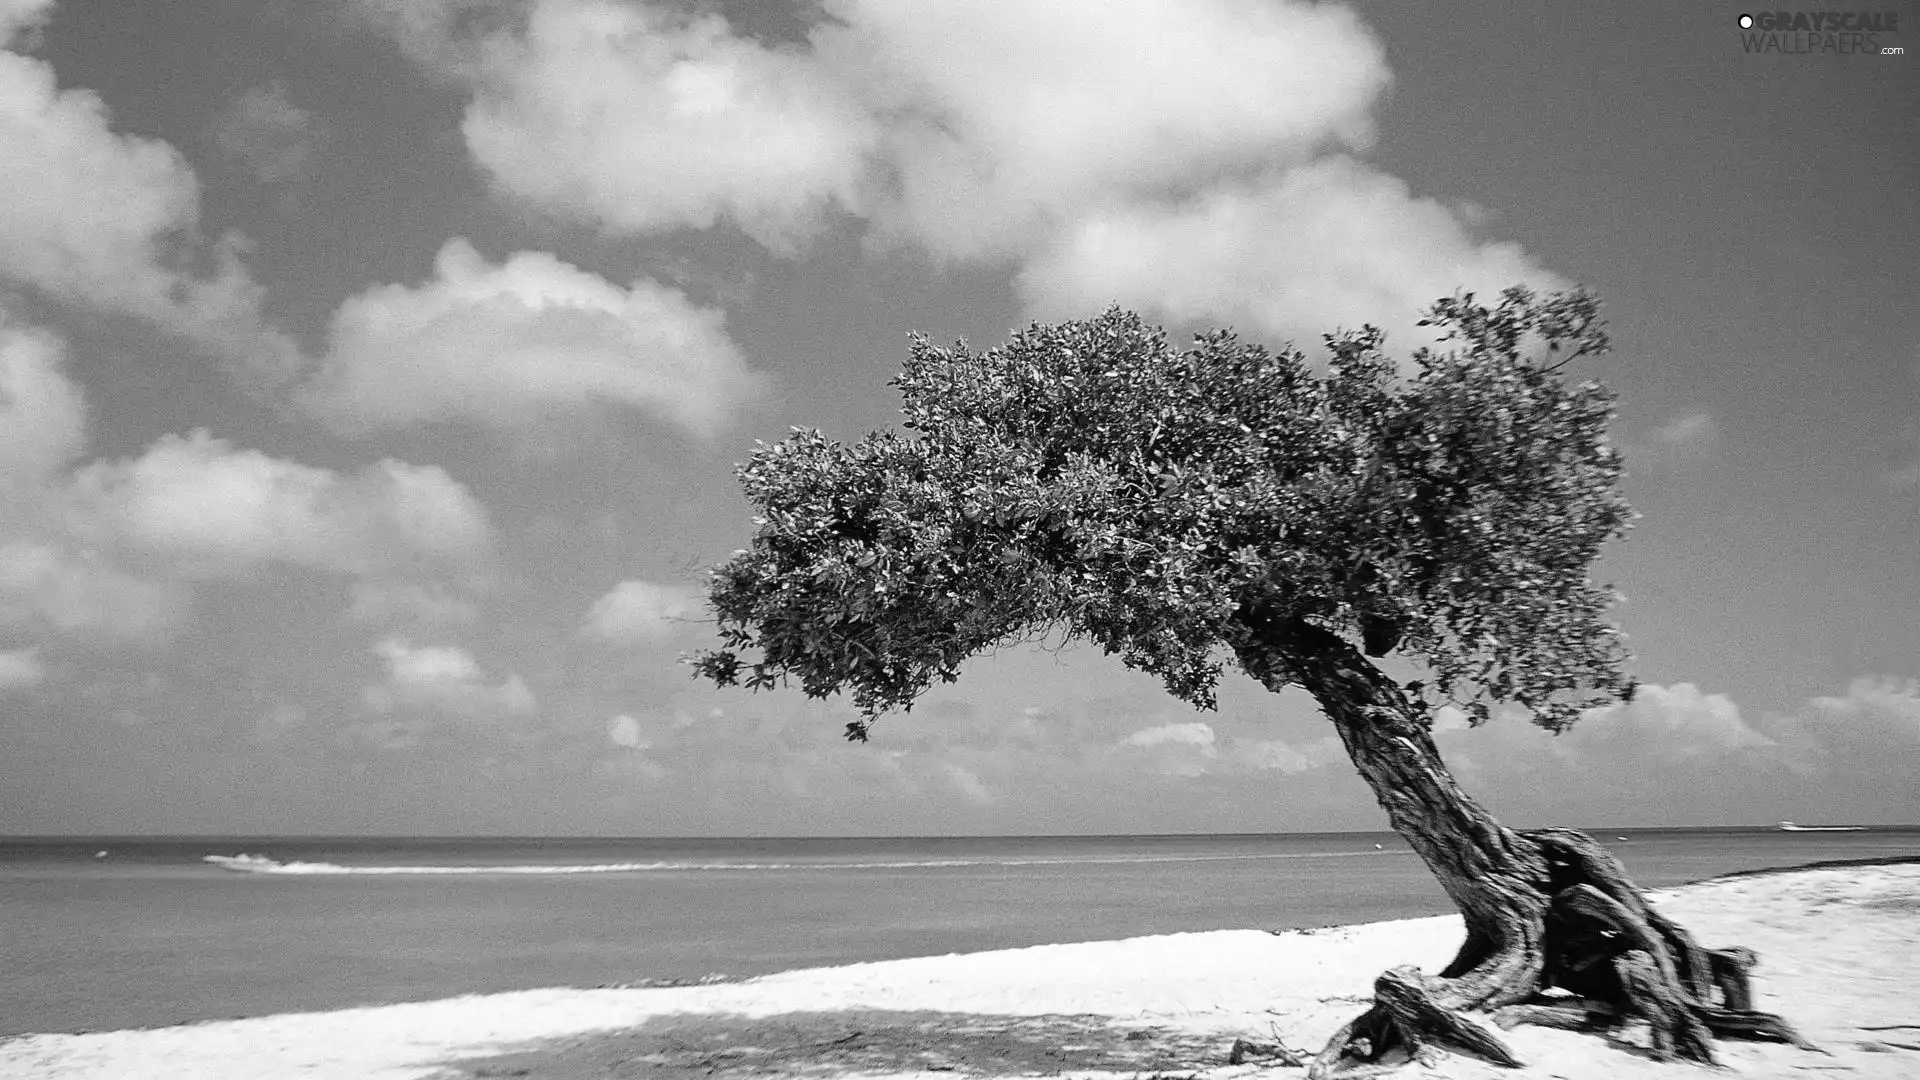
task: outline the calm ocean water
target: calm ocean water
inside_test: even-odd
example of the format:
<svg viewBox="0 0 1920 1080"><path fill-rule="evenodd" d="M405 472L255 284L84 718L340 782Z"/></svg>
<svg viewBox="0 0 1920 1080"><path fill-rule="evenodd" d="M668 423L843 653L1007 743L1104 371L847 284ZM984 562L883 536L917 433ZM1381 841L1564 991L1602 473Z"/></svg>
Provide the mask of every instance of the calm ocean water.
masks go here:
<svg viewBox="0 0 1920 1080"><path fill-rule="evenodd" d="M798 967L1181 931L1316 926L1450 911L1432 876L1393 834L1330 834L1033 838L504 840L278 839L0 840L0 1033L100 1030L548 986L596 986L747 976ZM1601 831L1642 886L1659 887L1736 871L1822 860L1920 855L1920 829L1798 834L1753 829ZM224 866L205 858L245 856Z"/></svg>

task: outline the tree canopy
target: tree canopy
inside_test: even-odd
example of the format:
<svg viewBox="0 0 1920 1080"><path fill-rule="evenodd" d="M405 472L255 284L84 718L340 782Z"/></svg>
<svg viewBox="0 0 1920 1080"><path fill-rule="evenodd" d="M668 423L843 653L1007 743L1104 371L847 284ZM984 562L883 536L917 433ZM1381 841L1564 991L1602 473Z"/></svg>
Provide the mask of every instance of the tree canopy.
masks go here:
<svg viewBox="0 0 1920 1080"><path fill-rule="evenodd" d="M1395 649L1430 672L1408 688L1431 707L1452 702L1479 724L1501 703L1518 706L1544 727L1561 731L1585 708L1631 694L1623 644L1604 616L1614 594L1589 576L1602 545L1625 531L1632 514L1617 489L1621 464L1604 437L1614 399L1601 385L1567 379L1570 361L1607 351L1596 298L1583 292L1539 296L1515 287L1487 306L1468 294L1436 302L1423 321L1441 337L1401 370L1375 327L1325 337L1332 360L1318 371L1303 351L1245 343L1226 331L1203 334L1182 350L1135 314L1114 308L1094 319L1033 326L985 353L916 338L894 386L902 393L903 427L842 444L810 429L758 448L736 473L758 514L753 542L713 571L708 589L723 647L691 657L698 673L722 685L797 685L812 697L848 692L864 717L847 734L862 740L871 719L957 677L965 660L995 647L1056 632L1098 645L1197 707L1212 708L1222 669L1252 643L1247 613L1306 620L1382 655ZM1284 675L1287 655L1265 658Z"/></svg>

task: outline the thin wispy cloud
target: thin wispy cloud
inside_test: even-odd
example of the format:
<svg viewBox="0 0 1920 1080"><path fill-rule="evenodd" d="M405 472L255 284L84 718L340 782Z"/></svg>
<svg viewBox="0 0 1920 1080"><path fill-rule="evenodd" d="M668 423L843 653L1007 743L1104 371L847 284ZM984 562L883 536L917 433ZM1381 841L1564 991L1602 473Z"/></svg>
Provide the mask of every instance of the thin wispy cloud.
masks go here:
<svg viewBox="0 0 1920 1080"><path fill-rule="evenodd" d="M493 682L470 653L455 645L416 645L403 638L393 637L378 642L373 650L385 666L385 678L366 687L362 695L368 707L376 713L426 712L445 716L464 724L483 724L535 714L539 705L525 681L517 674Z"/></svg>
<svg viewBox="0 0 1920 1080"><path fill-rule="evenodd" d="M1707 446L1717 441L1721 436L1721 426L1711 414L1704 412L1692 412L1673 417L1663 422L1650 433L1651 440L1658 445L1682 450Z"/></svg>
<svg viewBox="0 0 1920 1080"><path fill-rule="evenodd" d="M0 694L27 689L40 684L47 676L46 668L35 648L0 650Z"/></svg>
<svg viewBox="0 0 1920 1080"><path fill-rule="evenodd" d="M606 643L629 644L663 640L705 614L704 597L695 589L634 580L623 582L595 601L588 611L580 631L581 637Z"/></svg>
<svg viewBox="0 0 1920 1080"><path fill-rule="evenodd" d="M318 114L293 102L285 83L277 81L247 88L210 123L207 138L222 155L242 167L263 184L285 184L299 179L307 172L328 136L327 126Z"/></svg>
<svg viewBox="0 0 1920 1080"><path fill-rule="evenodd" d="M1884 456L1882 475L1887 485L1897 490L1912 490L1920 487L1920 414L1906 422L1888 442Z"/></svg>

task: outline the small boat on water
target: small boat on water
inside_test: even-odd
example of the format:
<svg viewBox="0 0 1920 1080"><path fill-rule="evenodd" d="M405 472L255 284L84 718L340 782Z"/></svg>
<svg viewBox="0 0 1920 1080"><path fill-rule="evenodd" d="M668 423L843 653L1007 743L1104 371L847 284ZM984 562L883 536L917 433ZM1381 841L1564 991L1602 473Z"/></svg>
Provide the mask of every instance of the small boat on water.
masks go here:
<svg viewBox="0 0 1920 1080"><path fill-rule="evenodd" d="M1842 832L1865 831L1865 826L1814 826L1798 825L1790 821L1782 821L1777 824L1780 831L1791 832Z"/></svg>

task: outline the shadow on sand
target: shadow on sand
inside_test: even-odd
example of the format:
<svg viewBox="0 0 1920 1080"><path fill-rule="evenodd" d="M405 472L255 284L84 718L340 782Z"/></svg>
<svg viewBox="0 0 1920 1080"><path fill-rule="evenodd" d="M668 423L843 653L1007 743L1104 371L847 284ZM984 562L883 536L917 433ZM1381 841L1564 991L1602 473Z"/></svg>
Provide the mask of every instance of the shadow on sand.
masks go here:
<svg viewBox="0 0 1920 1080"><path fill-rule="evenodd" d="M795 1012L760 1018L729 1014L675 1014L655 1017L629 1029L540 1042L499 1054L445 1063L433 1080L516 1078L527 1080L621 1080L635 1078L834 1075L931 1071L970 1075L1028 1075L1075 1071L1107 1071L1130 1074L1183 1073L1224 1062L1226 1046L1221 1037L1113 1024L1110 1017L1094 1015L1007 1016L927 1011L844 1010L827 1012Z"/></svg>

